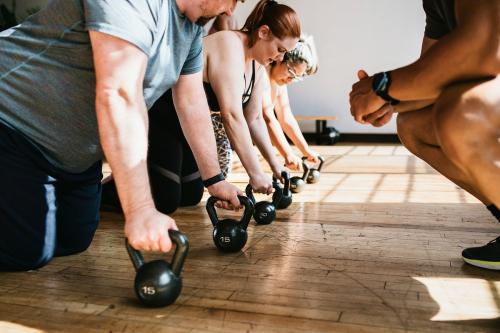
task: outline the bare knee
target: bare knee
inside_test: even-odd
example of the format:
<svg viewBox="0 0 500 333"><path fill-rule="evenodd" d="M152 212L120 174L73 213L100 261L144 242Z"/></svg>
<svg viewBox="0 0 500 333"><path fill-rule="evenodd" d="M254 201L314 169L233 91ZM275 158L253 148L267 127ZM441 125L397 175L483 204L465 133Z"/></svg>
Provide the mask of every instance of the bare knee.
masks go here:
<svg viewBox="0 0 500 333"><path fill-rule="evenodd" d="M419 146L421 145L421 141L418 136L416 132L415 126L412 120L414 116L411 112L402 113L398 114L397 119L397 133L401 142L408 150L414 154L418 154L419 150Z"/></svg>
<svg viewBox="0 0 500 333"><path fill-rule="evenodd" d="M451 87L444 92L435 105L435 127L438 138L443 151L449 159L460 165L467 165L471 163L481 155L488 144L488 140L494 143L495 130L496 126L494 120L497 107L494 102L482 94L481 89L477 88L467 89L470 85L462 84Z"/></svg>

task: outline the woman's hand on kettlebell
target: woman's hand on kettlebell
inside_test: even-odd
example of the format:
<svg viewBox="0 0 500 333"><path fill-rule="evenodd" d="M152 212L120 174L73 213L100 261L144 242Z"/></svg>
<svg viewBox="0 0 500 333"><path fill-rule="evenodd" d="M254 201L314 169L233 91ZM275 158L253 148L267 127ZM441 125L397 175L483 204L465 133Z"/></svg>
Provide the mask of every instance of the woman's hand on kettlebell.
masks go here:
<svg viewBox="0 0 500 333"><path fill-rule="evenodd" d="M273 170L273 178L275 178L281 182L283 184L285 181L282 176L283 172L288 172L288 169L285 167L279 164L278 165L274 165L271 169Z"/></svg>
<svg viewBox="0 0 500 333"><path fill-rule="evenodd" d="M278 180L283 184L284 182L283 175L282 177L283 172L288 172L287 168L283 166L279 165L276 165L278 166L272 168L273 172L273 177Z"/></svg>
<svg viewBox="0 0 500 333"><path fill-rule="evenodd" d="M320 155L315 151L311 149L308 149L304 155L307 159L309 161L314 163L318 163L319 161L319 157Z"/></svg>
<svg viewBox="0 0 500 333"><path fill-rule="evenodd" d="M218 201L216 205L218 208L222 208L228 210L238 210L241 206L238 195L243 195L242 191L237 188L237 187L226 181L222 181L209 186L207 189L211 196L221 199L221 201Z"/></svg>
<svg viewBox="0 0 500 333"><path fill-rule="evenodd" d="M146 207L130 212L126 215L125 230L125 235L127 238L130 245L135 249L141 251L156 251L167 252L171 250L172 244L168 231L170 229L178 230L174 220L168 216L159 212L153 207Z"/></svg>
<svg viewBox="0 0 500 333"><path fill-rule="evenodd" d="M285 156L285 166L291 170L296 171L302 171L302 161L300 157L293 153L289 154L290 155Z"/></svg>
<svg viewBox="0 0 500 333"><path fill-rule="evenodd" d="M272 178L268 175L264 173L260 173L255 176L251 177L250 178L250 183L254 192L258 193L267 194L265 195L271 194L273 190L272 183Z"/></svg>

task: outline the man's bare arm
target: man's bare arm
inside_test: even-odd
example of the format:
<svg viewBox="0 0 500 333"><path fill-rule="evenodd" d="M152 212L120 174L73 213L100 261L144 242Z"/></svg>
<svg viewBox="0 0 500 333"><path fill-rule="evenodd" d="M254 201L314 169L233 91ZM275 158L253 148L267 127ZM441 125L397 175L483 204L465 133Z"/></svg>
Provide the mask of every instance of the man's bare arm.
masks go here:
<svg viewBox="0 0 500 333"><path fill-rule="evenodd" d="M392 84L390 88L390 93L393 97L404 101L413 100L423 100L436 99L445 87L452 82L458 81L492 77L500 73L500 0L458 0L456 4L457 19L458 25L451 33L441 39L423 54L419 60L408 66L392 71Z"/></svg>
<svg viewBox="0 0 500 333"><path fill-rule="evenodd" d="M147 167L148 116L143 96L143 80L148 58L141 50L124 40L100 32L90 31L96 77L96 112L101 143L105 154L112 170L120 199L125 215L125 233L131 245L138 250L167 251L171 248L171 243L168 233L168 229L177 229L173 219L158 212L155 207L150 188Z"/></svg>

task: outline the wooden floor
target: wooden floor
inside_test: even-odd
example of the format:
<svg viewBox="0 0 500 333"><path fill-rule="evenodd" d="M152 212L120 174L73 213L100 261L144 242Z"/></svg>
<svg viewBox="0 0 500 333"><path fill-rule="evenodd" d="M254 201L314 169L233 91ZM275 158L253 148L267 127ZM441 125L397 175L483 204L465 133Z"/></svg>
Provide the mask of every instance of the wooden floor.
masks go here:
<svg viewBox="0 0 500 333"><path fill-rule="evenodd" d="M500 332L500 272L492 272L465 265L459 255L464 247L481 245L500 235L500 226L477 201L398 145L356 146L317 147L327 159L320 184L308 186L305 192L295 196L293 205L287 211L280 211L277 221L268 226L257 226L252 222L249 228L249 242L242 253L225 255L217 252L211 240L212 227L203 205L180 210L174 215L180 228L190 239L191 250L183 272L184 290L175 304L162 309L145 309L135 299L132 287L134 272L123 245L123 216L106 212L91 248L81 255L56 259L40 271L0 274L0 332L287 332ZM230 178L244 188L247 178L238 165Z"/></svg>

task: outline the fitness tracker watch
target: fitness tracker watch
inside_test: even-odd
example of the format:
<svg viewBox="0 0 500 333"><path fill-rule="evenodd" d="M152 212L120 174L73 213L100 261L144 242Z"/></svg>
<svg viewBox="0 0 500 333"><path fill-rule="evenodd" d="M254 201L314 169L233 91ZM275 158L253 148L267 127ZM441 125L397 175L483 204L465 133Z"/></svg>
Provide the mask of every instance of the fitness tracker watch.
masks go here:
<svg viewBox="0 0 500 333"><path fill-rule="evenodd" d="M391 72L382 72L374 75L372 81L372 88L375 93L380 97L386 101L391 105L396 105L400 103L400 101L390 96L388 92L392 81L391 76Z"/></svg>
<svg viewBox="0 0 500 333"><path fill-rule="evenodd" d="M207 188L210 186L215 184L221 181L224 181L225 179L224 175L221 173L219 173L219 174L215 176L208 179L204 180L203 181L204 186Z"/></svg>

